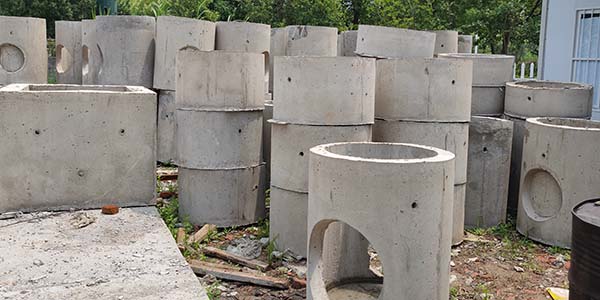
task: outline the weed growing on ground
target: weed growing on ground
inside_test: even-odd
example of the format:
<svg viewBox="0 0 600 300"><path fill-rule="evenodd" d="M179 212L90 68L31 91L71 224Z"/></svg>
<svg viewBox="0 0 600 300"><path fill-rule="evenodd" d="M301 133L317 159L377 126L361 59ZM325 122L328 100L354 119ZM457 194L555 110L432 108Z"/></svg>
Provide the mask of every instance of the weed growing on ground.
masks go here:
<svg viewBox="0 0 600 300"><path fill-rule="evenodd" d="M220 284L218 281L216 281L206 287L206 289L207 295L210 300L217 300L220 298L221 292L218 288Z"/></svg>
<svg viewBox="0 0 600 300"><path fill-rule="evenodd" d="M178 207L179 207L177 198L173 198L167 203L159 206L158 210L161 217L169 229L174 238L176 238L177 230L180 225L185 229L186 234L190 234L194 231L194 227L186 216L181 221L178 215Z"/></svg>

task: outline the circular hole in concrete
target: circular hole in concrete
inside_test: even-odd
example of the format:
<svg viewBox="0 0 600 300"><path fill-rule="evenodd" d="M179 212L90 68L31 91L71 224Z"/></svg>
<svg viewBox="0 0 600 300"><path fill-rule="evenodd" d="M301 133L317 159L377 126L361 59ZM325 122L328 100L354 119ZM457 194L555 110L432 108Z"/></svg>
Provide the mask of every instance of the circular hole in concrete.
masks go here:
<svg viewBox="0 0 600 300"><path fill-rule="evenodd" d="M532 100L531 96L528 96L527 98L530 102Z"/></svg>
<svg viewBox="0 0 600 300"><path fill-rule="evenodd" d="M552 174L542 169L533 169L528 172L523 182L523 189L522 200L524 210L529 217L537 221L544 221L556 216L560 212L562 205L562 191L559 184Z"/></svg>
<svg viewBox="0 0 600 300"><path fill-rule="evenodd" d="M13 44L6 43L0 45L0 67L8 72L16 72L20 70L24 66L25 60L25 56L22 50Z"/></svg>
<svg viewBox="0 0 600 300"><path fill-rule="evenodd" d="M38 129L34 130L34 134L36 135L40 135L41 131L40 133L40 130L36 130Z"/></svg>
<svg viewBox="0 0 600 300"><path fill-rule="evenodd" d="M546 154L544 153L543 152L541 156L544 158L546 158Z"/></svg>
<svg viewBox="0 0 600 300"><path fill-rule="evenodd" d="M488 151L487 147L483 147L483 152L485 153L489 152Z"/></svg>
<svg viewBox="0 0 600 300"><path fill-rule="evenodd" d="M412 208L414 209L418 207L418 204L415 202L414 201L411 205Z"/></svg>
<svg viewBox="0 0 600 300"><path fill-rule="evenodd" d="M444 44L441 44L441 48L445 47L444 46Z"/></svg>
<svg viewBox="0 0 600 300"><path fill-rule="evenodd" d="M288 82L291 82L292 81L291 77L289 77L287 78Z"/></svg>
<svg viewBox="0 0 600 300"><path fill-rule="evenodd" d="M331 145L326 148L328 152L340 155L370 159L396 160L411 159L422 159L434 157L439 154L433 150L424 148L401 144L388 144L366 143L351 143L345 144L337 144Z"/></svg>
<svg viewBox="0 0 600 300"><path fill-rule="evenodd" d="M242 129L238 129L238 133L241 133L242 131Z"/></svg>
<svg viewBox="0 0 600 300"><path fill-rule="evenodd" d="M299 152L300 157L301 156L304 156L304 152Z"/></svg>
<svg viewBox="0 0 600 300"><path fill-rule="evenodd" d="M125 134L125 129L120 129L119 132L122 136L123 135Z"/></svg>
<svg viewBox="0 0 600 300"><path fill-rule="evenodd" d="M452 80L452 81L453 86L456 82L455 80Z"/></svg>

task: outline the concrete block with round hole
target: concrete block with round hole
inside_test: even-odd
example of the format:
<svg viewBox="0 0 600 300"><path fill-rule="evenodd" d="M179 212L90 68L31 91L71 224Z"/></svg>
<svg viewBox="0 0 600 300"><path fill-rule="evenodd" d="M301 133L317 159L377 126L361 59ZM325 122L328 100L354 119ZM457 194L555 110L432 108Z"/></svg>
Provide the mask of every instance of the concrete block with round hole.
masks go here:
<svg viewBox="0 0 600 300"><path fill-rule="evenodd" d="M422 57L429 58L434 56L436 34L431 32L419 31L399 28L365 25L359 25L356 48L356 54L362 56L380 58L393 58Z"/></svg>
<svg viewBox="0 0 600 300"><path fill-rule="evenodd" d="M471 35L459 35L458 38L458 44L457 53L472 53L473 43L473 36Z"/></svg>
<svg viewBox="0 0 600 300"><path fill-rule="evenodd" d="M486 117L473 117L470 123L469 132L469 145L466 199L465 204L465 226L471 228L488 228L496 226L506 221L511 153L513 137L513 122L508 120Z"/></svg>
<svg viewBox="0 0 600 300"><path fill-rule="evenodd" d="M142 87L113 86L47 85L13 84L0 89L0 136L4 137L0 150L0 159L5 171L0 178L0 212L21 211L59 210L100 208L104 205L113 204L123 207L150 205L154 203L155 192L156 138L156 120L157 106L155 93Z"/></svg>
<svg viewBox="0 0 600 300"><path fill-rule="evenodd" d="M154 17L144 16L97 16L96 21L96 39L99 51L99 67L96 84L107 85L130 85L143 86L153 88L155 43L156 22Z"/></svg>
<svg viewBox="0 0 600 300"><path fill-rule="evenodd" d="M451 30L439 30L434 32L436 35L436 41L435 45L434 54L449 53L458 53L458 32Z"/></svg>
<svg viewBox="0 0 600 300"><path fill-rule="evenodd" d="M448 60L429 58L407 58L403 59L377 60L377 72L375 110L375 117L390 120L450 122L468 122L470 118L471 104L472 62L464 60Z"/></svg>
<svg viewBox="0 0 600 300"><path fill-rule="evenodd" d="M97 43L96 34L96 20L81 20L82 40L82 78L82 82L84 85L95 84L97 81L97 75L99 71L101 62L100 51Z"/></svg>
<svg viewBox="0 0 600 300"><path fill-rule="evenodd" d="M164 163L174 163L176 160L176 148L177 144L176 139L176 121L175 117L176 107L175 101L176 97L176 93L174 91L162 90L159 91L158 104L157 140L157 160Z"/></svg>
<svg viewBox="0 0 600 300"><path fill-rule="evenodd" d="M526 133L523 143L523 152L517 223L517 230L522 234L536 241L555 246L570 247L571 243L572 207L585 200L596 198L600 191L600 152L596 143L600 138L600 122L577 119L553 118L529 118L526 124Z"/></svg>
<svg viewBox="0 0 600 300"><path fill-rule="evenodd" d="M446 300L449 296L449 284L454 170L453 154L436 148L406 144L348 143L322 145L312 148L310 158L308 220L309 241L308 246L307 299L356 299L399 299L427 299ZM351 239L354 243L345 245L345 251L337 251L343 258L325 254L325 249L334 247L329 243L344 240L325 237L335 224L341 224L363 236L365 240ZM383 283L368 275L369 258L366 254L369 242L378 254L385 272ZM343 268L348 256L358 259L351 263L356 266L353 274L349 272L330 272ZM342 279L334 275L341 274ZM360 265L364 270L357 270Z"/></svg>
<svg viewBox="0 0 600 300"><path fill-rule="evenodd" d="M157 19L156 48L153 86L157 89L166 90L176 90L176 58L178 50L189 47L202 51L211 51L215 49L215 23L207 21L195 19L171 16L159 16Z"/></svg>
<svg viewBox="0 0 600 300"><path fill-rule="evenodd" d="M315 125L352 125L373 124L374 108L376 64L374 59L358 57L276 57L274 69L275 77L273 94L274 108L273 116L275 120L298 124Z"/></svg>
<svg viewBox="0 0 600 300"><path fill-rule="evenodd" d="M500 116L504 111L504 90L506 82L512 81L513 72L514 56L502 55L458 53L454 54L439 54L440 58L452 59L471 60L473 63L473 85L472 108L472 115L481 116Z"/></svg>
<svg viewBox="0 0 600 300"><path fill-rule="evenodd" d="M0 58L0 85L7 85L13 83L25 83L40 84L47 83L48 57L46 46L47 45L46 34L46 20L38 18L20 17L0 16Z"/></svg>
<svg viewBox="0 0 600 300"><path fill-rule="evenodd" d="M82 84L82 33L81 22L69 21L55 21L56 53L56 81L60 84Z"/></svg>

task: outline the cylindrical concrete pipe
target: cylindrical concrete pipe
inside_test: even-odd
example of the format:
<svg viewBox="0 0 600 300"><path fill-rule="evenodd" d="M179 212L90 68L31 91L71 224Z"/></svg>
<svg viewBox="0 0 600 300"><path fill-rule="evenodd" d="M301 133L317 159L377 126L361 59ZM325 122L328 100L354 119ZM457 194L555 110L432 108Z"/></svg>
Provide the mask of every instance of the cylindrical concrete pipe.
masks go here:
<svg viewBox="0 0 600 300"><path fill-rule="evenodd" d="M467 60L454 60L427 58L384 59L377 61L376 101L375 112L376 119L373 131L373 141L382 142L413 143L442 148L456 154L455 188L456 192L453 231L453 244L459 244L464 239L464 206L467 177L467 167L469 128L471 101L472 63Z"/></svg>
<svg viewBox="0 0 600 300"><path fill-rule="evenodd" d="M190 47L204 51L210 51L215 49L215 23L196 19L171 16L158 16L156 26L156 52L154 64L154 87L155 89L176 91L176 59L177 51L186 47Z"/></svg>
<svg viewBox="0 0 600 300"><path fill-rule="evenodd" d="M310 26L304 25L300 26L296 25L286 27L287 34L286 49L286 56L337 56L337 42L338 30L334 27Z"/></svg>
<svg viewBox="0 0 600 300"><path fill-rule="evenodd" d="M472 53L473 43L473 36L469 35L459 35L458 38L458 53L468 53L468 54Z"/></svg>
<svg viewBox="0 0 600 300"><path fill-rule="evenodd" d="M449 53L458 53L458 32L450 30L441 30L433 32L436 34L436 41L435 45L434 54Z"/></svg>
<svg viewBox="0 0 600 300"><path fill-rule="evenodd" d="M82 38L82 54L81 52L82 60L82 84L87 85L92 85L97 83L97 76L100 66L100 52L96 38L96 20L81 20Z"/></svg>
<svg viewBox="0 0 600 300"><path fill-rule="evenodd" d="M177 125L175 117L176 107L175 100L176 102L176 94L174 91L163 90L159 91L158 106L157 140L157 160L164 163L174 163L176 159L176 151L177 147L176 138L176 125Z"/></svg>
<svg viewBox="0 0 600 300"><path fill-rule="evenodd" d="M358 31L354 30L349 30L351 31L347 31L341 32L338 36L338 56L355 56L356 47L357 41Z"/></svg>
<svg viewBox="0 0 600 300"><path fill-rule="evenodd" d="M522 160L522 149L523 139L526 133L525 128L525 119L532 117L557 117L590 119L592 112L593 90L592 86L583 84L547 81L522 81L506 83L505 118L514 122L514 129L509 192L509 200L508 209L510 214L514 216L516 212L519 195L519 189Z"/></svg>
<svg viewBox="0 0 600 300"><path fill-rule="evenodd" d="M279 248L283 250L289 249L298 255L305 256L307 239L306 230L306 213L308 184L308 153L310 148L320 144L345 141L366 142L371 140L371 129L374 119L375 60L370 58L352 57L275 57L274 98L271 143L271 174L272 188L277 191L271 194L271 220L270 227L271 239L275 240ZM293 218L289 218L293 214L300 214ZM334 77L326 74L339 74Z"/></svg>
<svg viewBox="0 0 600 300"><path fill-rule="evenodd" d="M263 69L264 59L261 53L222 51L207 52L187 47L177 54L176 132L177 138L177 163L180 168L180 215L189 217L190 221L196 224L211 223L220 226L245 225L255 222L265 216L264 193L264 173L261 161L261 143L264 93Z"/></svg>
<svg viewBox="0 0 600 300"><path fill-rule="evenodd" d="M472 100L472 105L471 114L477 116L501 116L504 111L504 92L506 82L512 81L513 71L514 56L503 55L475 54L460 53L458 54L440 54L439 58L470 60L473 62L473 77Z"/></svg>
<svg viewBox="0 0 600 300"><path fill-rule="evenodd" d="M493 227L505 222L507 207L510 166L513 132L513 122L504 119L474 116L471 120L469 131L469 138L467 184L465 207L465 226L471 228L486 228Z"/></svg>
<svg viewBox="0 0 600 300"><path fill-rule="evenodd" d="M81 22L69 21L55 21L56 53L56 81L60 84L82 84L82 33Z"/></svg>
<svg viewBox="0 0 600 300"><path fill-rule="evenodd" d="M417 57L433 57L434 53L436 34L431 32L419 31L399 28L364 25L359 25L357 38L356 51L357 55L362 56L380 58L394 58Z"/></svg>
<svg viewBox="0 0 600 300"><path fill-rule="evenodd" d="M446 300L449 296L449 284L454 162L452 153L431 147L407 144L341 143L323 145L312 148L310 154L308 222L308 230L310 235L307 278L307 299L352 299L360 295L362 299L425 299ZM369 276L368 241L377 252L385 272L385 280L377 282L373 275ZM363 238L341 239L331 233L333 225L341 224ZM344 248L335 246L345 242ZM368 297L365 298L364 290L368 290Z"/></svg>
<svg viewBox="0 0 600 300"><path fill-rule="evenodd" d="M596 143L600 138L600 123L581 119L545 118L531 118L526 121L526 134L523 143L523 151L518 213L517 220L517 230L522 234L532 239L546 244L568 248L571 244L571 232L572 220L571 209L577 204L585 200L596 198L600 192L600 152Z"/></svg>
<svg viewBox="0 0 600 300"><path fill-rule="evenodd" d="M131 85L144 86L149 88L153 87L155 42L156 21L154 17L142 16L98 16L96 19L96 38L99 50L100 59L99 64L96 84L103 85L120 85L124 84Z"/></svg>
<svg viewBox="0 0 600 300"><path fill-rule="evenodd" d="M45 19L22 17L18 17L0 16L0 85L7 85L13 83L47 83L48 63L46 32L46 23Z"/></svg>

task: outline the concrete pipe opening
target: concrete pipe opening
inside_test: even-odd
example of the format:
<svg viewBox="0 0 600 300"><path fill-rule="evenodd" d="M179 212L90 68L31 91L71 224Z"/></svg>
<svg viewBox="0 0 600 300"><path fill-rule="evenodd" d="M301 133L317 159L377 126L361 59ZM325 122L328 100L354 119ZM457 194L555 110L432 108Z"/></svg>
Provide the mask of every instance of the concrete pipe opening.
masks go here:
<svg viewBox="0 0 600 300"><path fill-rule="evenodd" d="M66 48L62 45L57 45L56 48L56 69L57 73L61 74L66 72L71 68L72 62L71 54L69 52L67 48Z"/></svg>
<svg viewBox="0 0 600 300"><path fill-rule="evenodd" d="M374 161L382 160L387 162L398 161L402 161L414 159L423 159L435 157L438 154L433 150L414 147L408 144L396 144L374 143L349 143L345 144L334 144L323 147L321 151L325 151L329 153L333 156L343 156Z"/></svg>
<svg viewBox="0 0 600 300"><path fill-rule="evenodd" d="M530 122L555 127L559 127L564 129L579 130L590 130L595 131L600 130L600 122L591 121L582 119L555 118L535 118L537 119L530 120Z"/></svg>
<svg viewBox="0 0 600 300"><path fill-rule="evenodd" d="M566 82L546 81L537 81L531 80L533 81L528 81L510 82L506 84L511 86L527 88L536 89L556 89L560 90L569 89L587 89L592 88L588 85L583 84Z"/></svg>

